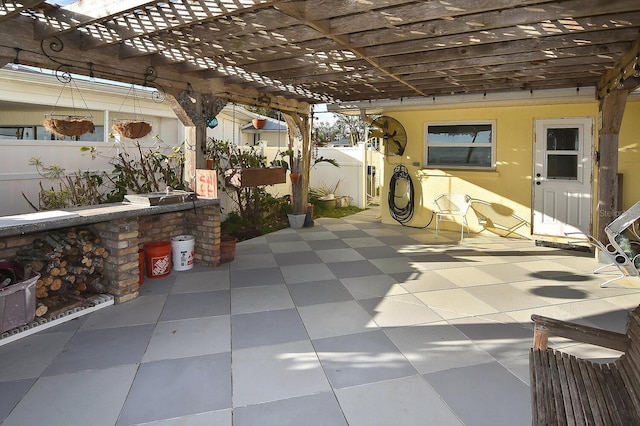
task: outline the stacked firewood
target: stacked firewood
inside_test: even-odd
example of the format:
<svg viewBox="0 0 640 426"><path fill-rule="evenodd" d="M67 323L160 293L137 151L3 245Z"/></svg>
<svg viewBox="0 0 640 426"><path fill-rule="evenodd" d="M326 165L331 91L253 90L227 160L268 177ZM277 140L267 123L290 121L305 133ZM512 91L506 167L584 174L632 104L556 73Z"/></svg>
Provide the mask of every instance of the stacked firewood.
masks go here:
<svg viewBox="0 0 640 426"><path fill-rule="evenodd" d="M84 292L95 293L104 293L106 288L101 282L104 269L104 261L109 255L108 251L102 246L100 237L88 229L79 229L71 228L64 232L57 231L49 233L45 236L34 240L31 247L19 250L16 255L16 260L25 263L30 263L32 270L39 273L40 277L36 284L36 296L38 300L36 315L41 316L54 304L58 304L62 299L80 300L79 296Z"/></svg>

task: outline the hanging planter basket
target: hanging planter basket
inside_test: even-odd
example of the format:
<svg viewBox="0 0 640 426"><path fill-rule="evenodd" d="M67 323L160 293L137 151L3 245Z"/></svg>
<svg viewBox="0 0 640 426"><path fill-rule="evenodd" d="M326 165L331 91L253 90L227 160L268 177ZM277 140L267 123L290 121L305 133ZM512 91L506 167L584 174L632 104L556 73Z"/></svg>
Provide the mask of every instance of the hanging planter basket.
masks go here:
<svg viewBox="0 0 640 426"><path fill-rule="evenodd" d="M43 126L50 132L59 136L79 136L89 132L92 133L95 131L95 127L91 117L63 116L49 116L43 121Z"/></svg>
<svg viewBox="0 0 640 426"><path fill-rule="evenodd" d="M261 129L265 127L266 123L266 119L256 118L252 120L252 123L255 129Z"/></svg>
<svg viewBox="0 0 640 426"><path fill-rule="evenodd" d="M225 170L225 186L238 188L277 184L286 182L286 172L284 168L280 167L273 167L271 168L252 168L230 169Z"/></svg>
<svg viewBox="0 0 640 426"><path fill-rule="evenodd" d="M143 138L151 132L152 128L151 124L145 121L127 120L121 121L115 122L112 126L113 131L120 135L122 137L130 139L136 139Z"/></svg>

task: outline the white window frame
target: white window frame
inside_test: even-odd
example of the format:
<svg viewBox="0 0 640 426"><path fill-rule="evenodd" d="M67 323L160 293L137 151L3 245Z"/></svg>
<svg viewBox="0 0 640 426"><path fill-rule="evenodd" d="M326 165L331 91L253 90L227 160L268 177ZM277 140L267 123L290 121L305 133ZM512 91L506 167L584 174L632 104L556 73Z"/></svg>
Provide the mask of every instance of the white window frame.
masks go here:
<svg viewBox="0 0 640 426"><path fill-rule="evenodd" d="M482 170L496 170L496 134L497 126L495 120L475 120L473 121L437 122L431 122L425 123L424 134L424 167L436 169L459 169ZM490 144L491 154L490 164L486 166L455 164L430 164L428 160L429 147L467 148L470 147L488 147ZM429 141L429 128L433 126L459 126L464 125L472 126L477 125L491 125L491 143L441 143Z"/></svg>

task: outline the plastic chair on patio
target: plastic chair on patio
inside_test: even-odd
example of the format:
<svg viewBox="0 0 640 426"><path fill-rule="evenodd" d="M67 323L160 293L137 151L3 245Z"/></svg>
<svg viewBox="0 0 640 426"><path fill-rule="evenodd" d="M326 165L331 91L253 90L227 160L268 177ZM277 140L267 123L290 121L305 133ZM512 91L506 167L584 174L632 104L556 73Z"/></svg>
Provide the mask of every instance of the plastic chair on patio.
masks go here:
<svg viewBox="0 0 640 426"><path fill-rule="evenodd" d="M465 194L459 193L445 193L438 196L434 199L434 213L436 221L436 236L438 235L440 222L443 221L452 222L456 223L461 222L462 229L461 232L461 242L464 237L464 231L465 225L469 230L469 228L466 216L471 204L471 197Z"/></svg>

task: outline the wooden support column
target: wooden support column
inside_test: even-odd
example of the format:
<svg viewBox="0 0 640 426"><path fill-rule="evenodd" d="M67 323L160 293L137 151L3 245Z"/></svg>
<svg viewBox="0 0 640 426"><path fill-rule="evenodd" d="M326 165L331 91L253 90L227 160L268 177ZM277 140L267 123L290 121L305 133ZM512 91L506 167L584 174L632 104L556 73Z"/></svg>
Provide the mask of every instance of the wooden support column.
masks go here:
<svg viewBox="0 0 640 426"><path fill-rule="evenodd" d="M293 141L297 133L302 137L302 145L300 151L301 158L297 161L292 157L296 157L298 153L293 150L293 154L290 162L292 167L292 172L294 169L293 163L301 170L295 170L301 173L302 179L296 184L292 184L293 203L292 208L293 213L301 214L306 213L307 209L311 160L311 131L312 127L309 115L305 116L298 114L287 112L282 114L288 127L289 141L289 150L293 149Z"/></svg>
<svg viewBox="0 0 640 426"><path fill-rule="evenodd" d="M191 190L195 190L195 185L196 169L202 169L206 167L204 153L206 148L207 140L206 132L207 128L207 121L215 117L223 109L227 102L226 100L209 94L204 94L187 91L182 91L169 97L171 107L185 127L185 140L184 153L185 157L183 181Z"/></svg>
<svg viewBox="0 0 640 426"><path fill-rule="evenodd" d="M620 89L612 91L600 100L600 122L599 139L598 188L597 223L597 239L605 244L608 240L604 230L605 226L619 215L618 196L618 161L619 133L626 102L629 90Z"/></svg>

